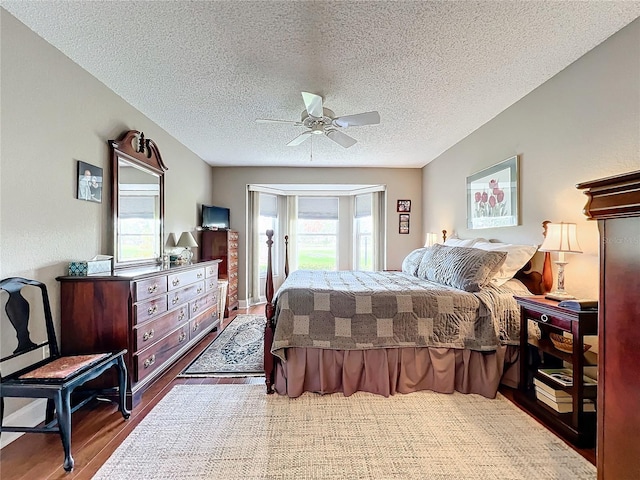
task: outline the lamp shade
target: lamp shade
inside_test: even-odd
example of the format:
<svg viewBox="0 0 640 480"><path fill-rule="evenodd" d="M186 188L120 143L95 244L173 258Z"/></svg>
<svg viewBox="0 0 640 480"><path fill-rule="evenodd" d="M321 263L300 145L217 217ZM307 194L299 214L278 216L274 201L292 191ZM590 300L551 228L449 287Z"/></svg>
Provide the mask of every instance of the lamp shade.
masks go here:
<svg viewBox="0 0 640 480"><path fill-rule="evenodd" d="M176 247L176 238L174 233L169 233L165 245L165 247L170 248Z"/></svg>
<svg viewBox="0 0 640 480"><path fill-rule="evenodd" d="M539 249L541 251L560 252L583 253L577 241L577 225L573 223L563 223L551 223L547 224L547 231L544 242Z"/></svg>
<svg viewBox="0 0 640 480"><path fill-rule="evenodd" d="M432 246L437 243L438 239L438 237L436 233L427 233L426 238L425 245L423 246L428 247Z"/></svg>
<svg viewBox="0 0 640 480"><path fill-rule="evenodd" d="M187 248L192 247L196 247L198 246L193 236L190 232L183 232L180 236L180 237L176 245L178 247L182 247Z"/></svg>

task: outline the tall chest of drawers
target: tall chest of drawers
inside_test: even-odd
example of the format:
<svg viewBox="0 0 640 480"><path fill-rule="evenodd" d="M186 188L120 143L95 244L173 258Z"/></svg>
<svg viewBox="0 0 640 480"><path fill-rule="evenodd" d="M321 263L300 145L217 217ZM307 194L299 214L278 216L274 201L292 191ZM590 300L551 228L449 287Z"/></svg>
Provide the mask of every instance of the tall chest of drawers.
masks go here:
<svg viewBox="0 0 640 480"><path fill-rule="evenodd" d="M229 230L221 230L215 231L203 230L201 240L201 260L205 261L217 259L220 260L219 271L219 275L221 279L228 280L227 299L225 308L224 317L228 317L231 310L237 309L239 305L238 296L238 250L239 236L237 231Z"/></svg>
<svg viewBox="0 0 640 480"><path fill-rule="evenodd" d="M66 355L127 349L126 361L129 374L127 400L130 407L134 407L139 401L142 394L160 374L170 367L208 333L220 324L217 313L218 267L219 261L208 261L186 266L140 270L124 270L108 276L58 277L61 284L61 351Z"/></svg>

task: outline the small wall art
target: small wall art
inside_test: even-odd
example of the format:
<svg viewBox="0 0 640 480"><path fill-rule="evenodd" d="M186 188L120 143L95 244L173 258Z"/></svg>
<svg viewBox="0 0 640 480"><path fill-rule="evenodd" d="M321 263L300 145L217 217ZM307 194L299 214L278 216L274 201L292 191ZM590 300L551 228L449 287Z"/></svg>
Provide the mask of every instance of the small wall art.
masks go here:
<svg viewBox="0 0 640 480"><path fill-rule="evenodd" d="M399 233L402 234L409 234L410 215L408 214L400 214L399 217Z"/></svg>
<svg viewBox="0 0 640 480"><path fill-rule="evenodd" d="M467 190L467 217L469 229L476 229L514 226L519 224L518 199L518 156L514 156L506 160L466 178Z"/></svg>
<svg viewBox="0 0 640 480"><path fill-rule="evenodd" d="M78 161L77 170L77 199L100 203L102 202L103 172L103 169L85 162Z"/></svg>
<svg viewBox="0 0 640 480"><path fill-rule="evenodd" d="M397 200L397 212L407 212L407 213L411 211L411 200Z"/></svg>

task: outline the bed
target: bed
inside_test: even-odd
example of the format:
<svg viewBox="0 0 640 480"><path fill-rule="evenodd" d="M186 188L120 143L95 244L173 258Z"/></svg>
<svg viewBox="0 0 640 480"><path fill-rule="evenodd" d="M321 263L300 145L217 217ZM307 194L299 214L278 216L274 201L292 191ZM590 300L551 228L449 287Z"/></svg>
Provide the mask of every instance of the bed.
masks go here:
<svg viewBox="0 0 640 480"><path fill-rule="evenodd" d="M451 239L443 245L417 249L406 256L401 271L366 272L348 271L296 271L289 275L274 296L271 262L272 232L267 231L268 259L266 290L265 373L267 392L296 397L307 391L322 394L340 392L348 396L359 390L387 396L427 389L444 393L476 393L493 399L501 382L514 387L517 382L517 345L519 341L519 309L512 296L549 291L551 284L550 258L545 254L542 273L529 271L536 247L518 251L507 244L475 241L462 240L457 243Z"/></svg>

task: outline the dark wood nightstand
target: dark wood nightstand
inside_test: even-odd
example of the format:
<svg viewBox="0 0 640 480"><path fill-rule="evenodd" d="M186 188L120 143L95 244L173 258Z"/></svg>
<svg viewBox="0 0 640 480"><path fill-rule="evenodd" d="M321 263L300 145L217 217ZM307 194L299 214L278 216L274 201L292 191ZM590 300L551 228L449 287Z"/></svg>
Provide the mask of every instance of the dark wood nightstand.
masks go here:
<svg viewBox="0 0 640 480"><path fill-rule="evenodd" d="M595 445L597 382L584 376L584 366L597 365L597 354L583 351L584 335L597 335L597 311L575 311L557 306L559 302L546 299L542 296L514 297L521 308L520 339L520 376L518 390L515 396L516 401L534 416L568 441L580 447L590 447ZM568 334L573 343L573 353L567 353L555 347L550 338L551 334L563 335ZM528 320L535 322L539 327L541 335L540 339L529 337ZM554 370L564 370L569 379L555 374Z"/></svg>

